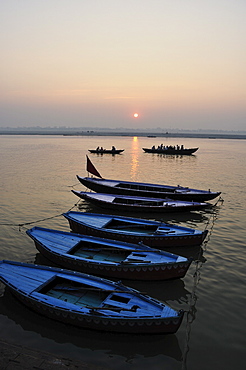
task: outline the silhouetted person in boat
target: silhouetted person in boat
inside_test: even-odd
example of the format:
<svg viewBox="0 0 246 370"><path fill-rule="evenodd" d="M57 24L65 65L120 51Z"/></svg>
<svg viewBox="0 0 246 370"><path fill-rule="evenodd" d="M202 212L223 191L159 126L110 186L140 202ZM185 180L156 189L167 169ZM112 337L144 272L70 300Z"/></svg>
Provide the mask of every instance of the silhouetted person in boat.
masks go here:
<svg viewBox="0 0 246 370"><path fill-rule="evenodd" d="M115 151L116 150L115 146L112 146L112 151Z"/></svg>

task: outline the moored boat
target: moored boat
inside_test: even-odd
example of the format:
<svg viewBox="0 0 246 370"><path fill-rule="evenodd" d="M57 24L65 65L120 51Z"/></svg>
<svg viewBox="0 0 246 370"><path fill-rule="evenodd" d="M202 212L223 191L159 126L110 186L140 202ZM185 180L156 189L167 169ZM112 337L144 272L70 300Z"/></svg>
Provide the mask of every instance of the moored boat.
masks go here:
<svg viewBox="0 0 246 370"><path fill-rule="evenodd" d="M222 192L214 192L210 191L193 189L180 186L173 186L145 183L135 182L116 180L112 180L100 178L90 177L82 177L77 175L77 179L87 188L93 191L100 193L104 193L126 195L160 198L169 198L178 200L202 202L211 200L219 196Z"/></svg>
<svg viewBox="0 0 246 370"><path fill-rule="evenodd" d="M168 198L187 201L191 201L202 202L211 200L219 196L222 192L213 192L209 189L210 190L202 190L185 187L179 185L175 186L147 183L136 182L116 180L104 179L97 170L90 160L87 155L87 162L86 167L88 172L99 178L89 177L82 177L77 175L78 180L87 188L96 192L101 193L128 195L148 197L161 198Z"/></svg>
<svg viewBox="0 0 246 370"><path fill-rule="evenodd" d="M99 207L108 209L117 210L121 212L145 212L152 213L150 212L159 213L182 212L198 211L206 208L211 207L211 204L204 202L191 202L178 200L155 198L135 196L121 195L100 193L86 192L82 192L71 190L74 194L83 199Z"/></svg>
<svg viewBox="0 0 246 370"><path fill-rule="evenodd" d="M70 211L63 214L68 221L72 230L77 233L110 239L118 240L135 244L142 243L151 247L162 249L174 247L196 246L201 245L207 235L208 231L206 230L202 231L185 227L161 222L142 219L104 214L82 212Z"/></svg>
<svg viewBox="0 0 246 370"><path fill-rule="evenodd" d="M121 242L113 240L95 237L56 230L35 227L27 230L27 234L32 238L39 252L54 263L66 268L86 273L115 278L136 280L164 280L184 277L191 263L191 259L148 247L144 245L139 245Z"/></svg>
<svg viewBox="0 0 246 370"><path fill-rule="evenodd" d="M178 329L182 321L184 312L182 310L177 311L159 301L121 284L93 276L72 271L43 266L3 260L0 263L0 279L21 302L33 310L52 319L80 327L98 330L127 333L175 333Z"/></svg>

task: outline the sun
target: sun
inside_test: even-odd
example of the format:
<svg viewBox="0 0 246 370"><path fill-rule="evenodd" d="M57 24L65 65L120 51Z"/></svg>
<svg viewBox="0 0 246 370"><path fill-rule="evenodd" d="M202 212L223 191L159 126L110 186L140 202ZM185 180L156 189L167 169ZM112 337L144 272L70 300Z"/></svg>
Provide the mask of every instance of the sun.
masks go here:
<svg viewBox="0 0 246 370"><path fill-rule="evenodd" d="M133 114L134 118L138 118L139 114L137 113L135 113Z"/></svg>

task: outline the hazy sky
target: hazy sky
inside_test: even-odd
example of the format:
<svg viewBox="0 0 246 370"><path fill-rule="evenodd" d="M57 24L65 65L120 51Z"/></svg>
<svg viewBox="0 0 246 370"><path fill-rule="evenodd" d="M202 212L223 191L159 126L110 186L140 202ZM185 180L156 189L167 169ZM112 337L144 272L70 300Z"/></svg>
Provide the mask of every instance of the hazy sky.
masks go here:
<svg viewBox="0 0 246 370"><path fill-rule="evenodd" d="M0 5L0 44L1 50L0 127L43 126L95 127L156 128L246 130L246 0L1 0ZM139 113L135 119L133 113Z"/></svg>

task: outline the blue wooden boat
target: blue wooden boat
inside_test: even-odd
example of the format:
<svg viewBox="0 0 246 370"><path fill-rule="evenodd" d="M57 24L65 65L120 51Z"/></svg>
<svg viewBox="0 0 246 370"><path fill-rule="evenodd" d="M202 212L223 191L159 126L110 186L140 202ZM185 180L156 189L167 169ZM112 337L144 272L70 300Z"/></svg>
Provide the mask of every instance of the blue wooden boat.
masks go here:
<svg viewBox="0 0 246 370"><path fill-rule="evenodd" d="M63 267L86 273L115 278L137 280L164 280L184 277L191 263L191 259L148 247L144 245L138 245L100 238L38 227L27 230L27 234L33 239L36 246L40 253L53 262Z"/></svg>
<svg viewBox="0 0 246 370"><path fill-rule="evenodd" d="M203 190L192 189L187 187L162 185L156 184L135 182L116 180L112 180L100 178L90 177L82 177L77 175L77 179L87 188L91 190L99 193L103 193L125 195L129 195L146 197L163 198L169 198L177 200L191 201L202 202L211 200L219 196L222 192L215 192Z"/></svg>
<svg viewBox="0 0 246 370"><path fill-rule="evenodd" d="M84 328L106 331L129 333L175 333L181 324L184 312L174 310L163 303L139 292L122 284L93 276L72 271L49 267L3 260L0 263L0 279L20 301L33 310L52 319Z"/></svg>
<svg viewBox="0 0 246 370"><path fill-rule="evenodd" d="M163 185L159 184L136 182L127 181L104 179L102 177L90 160L87 155L87 162L86 167L87 171L97 177L82 177L77 175L78 180L87 188L93 191L100 193L116 194L125 195L129 195L145 197L162 198L168 198L187 201L203 202L211 200L219 196L222 192L213 192L209 189L210 190L201 190L184 187L179 185L175 186Z"/></svg>
<svg viewBox="0 0 246 370"><path fill-rule="evenodd" d="M192 202L177 200L146 197L126 195L98 193L88 192L82 192L71 190L75 195L89 202L98 207L115 210L122 212L160 213L181 212L199 211L212 206L211 204L204 202Z"/></svg>
<svg viewBox="0 0 246 370"><path fill-rule="evenodd" d="M182 186L173 186L153 184L145 183L141 182L137 182L114 180L110 180L101 178L91 177L85 177L77 176L77 179L87 188L96 192L100 193L126 195L131 195L143 197L164 198L168 198L187 201L204 202L211 200L219 196L222 192L216 192L186 188Z"/></svg>
<svg viewBox="0 0 246 370"><path fill-rule="evenodd" d="M207 235L208 231L206 230L202 231L171 224L137 218L133 218L113 215L92 213L82 212L70 211L63 214L68 221L72 230L77 233L110 239L118 240L130 243L142 243L151 247L162 249L173 247L196 246L201 245Z"/></svg>

